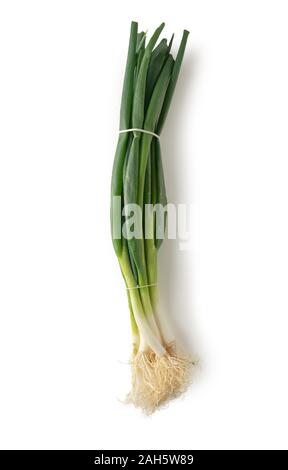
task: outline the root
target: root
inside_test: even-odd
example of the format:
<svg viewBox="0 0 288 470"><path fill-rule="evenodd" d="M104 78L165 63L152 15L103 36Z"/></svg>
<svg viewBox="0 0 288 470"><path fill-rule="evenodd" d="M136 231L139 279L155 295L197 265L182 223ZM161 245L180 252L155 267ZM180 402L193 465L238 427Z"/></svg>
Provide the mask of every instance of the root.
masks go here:
<svg viewBox="0 0 288 470"><path fill-rule="evenodd" d="M176 349L174 344L169 344L166 349L166 354L160 357L151 350L139 352L132 358L132 388L128 398L129 402L140 408L147 414L151 414L160 406L175 398L187 390L191 380L192 367L194 363L190 357L176 353Z"/></svg>

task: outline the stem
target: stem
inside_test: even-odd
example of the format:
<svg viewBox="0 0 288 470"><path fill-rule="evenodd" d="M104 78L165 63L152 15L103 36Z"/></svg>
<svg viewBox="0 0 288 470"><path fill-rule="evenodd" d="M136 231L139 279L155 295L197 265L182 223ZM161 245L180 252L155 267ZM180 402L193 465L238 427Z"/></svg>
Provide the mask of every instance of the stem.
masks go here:
<svg viewBox="0 0 288 470"><path fill-rule="evenodd" d="M162 356L167 352L159 340L155 335L143 311L142 305L140 299L138 289L131 289L130 294L131 302L133 311L137 325L142 336L145 341L150 347L158 356Z"/></svg>
<svg viewBox="0 0 288 470"><path fill-rule="evenodd" d="M162 356L166 351L161 342L159 331L157 327L150 301L149 292L148 288L138 289L129 263L129 258L126 246L124 244L121 256L118 258L123 276L127 287L129 291L129 296L131 303L131 309L139 331L141 335L150 347L157 355ZM140 291L144 290L144 294L140 295ZM143 281L140 277L139 282Z"/></svg>
<svg viewBox="0 0 288 470"><path fill-rule="evenodd" d="M130 319L131 327L133 342L133 355L136 355L139 349L140 341L140 335L133 311L132 305L130 297L129 290L127 290L128 303L130 315Z"/></svg>

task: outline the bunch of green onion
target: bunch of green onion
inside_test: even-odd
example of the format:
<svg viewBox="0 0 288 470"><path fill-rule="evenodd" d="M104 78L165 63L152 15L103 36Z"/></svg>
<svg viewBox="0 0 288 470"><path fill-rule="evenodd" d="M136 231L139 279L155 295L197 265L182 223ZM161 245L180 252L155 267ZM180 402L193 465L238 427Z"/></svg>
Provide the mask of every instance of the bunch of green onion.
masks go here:
<svg viewBox="0 0 288 470"><path fill-rule="evenodd" d="M163 313L159 311L157 303L157 255L164 237L158 237L158 224L163 223L163 218L157 218L153 208L159 205L165 207L167 202L159 139L171 102L179 74L189 32L185 30L175 60L170 52L173 38L168 42L164 38L156 45L164 26L164 22L158 27L146 46L146 33L138 31L138 24L132 21L131 26L128 54L125 72L120 113L120 130L113 167L111 197L111 223L113 244L126 285L133 337L132 372L132 387L129 396L130 401L148 413L154 411L157 407L185 390L189 381L191 365L191 359L177 351L173 336L167 327L167 322ZM125 229L117 236L119 223L122 227L129 222L129 211L125 210L133 204L141 208L140 236L125 237ZM120 211L115 209L115 200L117 196L120 201ZM147 229L153 235L146 237ZM151 211L144 211L147 204Z"/></svg>

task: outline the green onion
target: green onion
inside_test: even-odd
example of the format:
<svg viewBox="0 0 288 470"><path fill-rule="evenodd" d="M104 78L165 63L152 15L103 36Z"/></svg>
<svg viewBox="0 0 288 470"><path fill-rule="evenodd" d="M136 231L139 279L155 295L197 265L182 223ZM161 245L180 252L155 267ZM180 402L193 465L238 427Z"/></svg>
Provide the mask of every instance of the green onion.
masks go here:
<svg viewBox="0 0 288 470"><path fill-rule="evenodd" d="M148 413L185 390L189 382L192 361L189 357L180 353L176 348L173 334L168 327L164 312L160 312L158 306L157 273L157 259L158 251L163 241L163 235L159 236L161 227L164 235L166 220L166 211L162 212L161 218L154 209L160 207L165 208L167 200L159 138L140 130L160 134L167 116L179 74L189 33L184 31L175 61L170 52L174 34L169 42L164 38L156 45L164 26L164 22L158 27L146 46L146 33L138 31L138 24L132 21L122 95L120 115L120 131L133 130L119 133L112 174L111 195L111 227L113 244L126 286L133 340L132 369L132 387L129 396L130 401ZM120 204L115 204L115 199L120 200Z"/></svg>

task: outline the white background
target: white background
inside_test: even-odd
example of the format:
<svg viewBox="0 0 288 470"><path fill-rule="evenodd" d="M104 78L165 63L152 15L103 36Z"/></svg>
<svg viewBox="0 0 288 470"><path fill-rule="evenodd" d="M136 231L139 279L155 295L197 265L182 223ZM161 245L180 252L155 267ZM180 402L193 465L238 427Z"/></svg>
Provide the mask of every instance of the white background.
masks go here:
<svg viewBox="0 0 288 470"><path fill-rule="evenodd" d="M0 448L59 449L168 449L287 448L288 272L288 152L287 129L288 108L287 3L283 0L207 0L170 2L164 1L46 1L2 1L0 9L0 227ZM191 251L180 251L178 241L166 241L160 255L160 286L163 309L172 317L187 348L199 354L203 370L186 396L148 418L118 400L129 390L130 329L124 287L110 240L109 213L110 176L117 134L121 87L131 19L139 21L142 29L151 31L164 19L168 36L175 31L178 44L184 27L191 31L187 53L162 141L169 201L192 204Z"/></svg>

